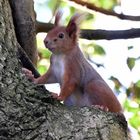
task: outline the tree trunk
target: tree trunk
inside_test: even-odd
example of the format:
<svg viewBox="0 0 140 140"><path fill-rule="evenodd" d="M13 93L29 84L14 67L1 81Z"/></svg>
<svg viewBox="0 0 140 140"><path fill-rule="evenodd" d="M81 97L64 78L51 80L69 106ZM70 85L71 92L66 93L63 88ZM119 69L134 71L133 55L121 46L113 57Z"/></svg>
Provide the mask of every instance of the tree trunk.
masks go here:
<svg viewBox="0 0 140 140"><path fill-rule="evenodd" d="M73 107L66 107L51 98L49 93L39 86L37 86L32 83L22 74L21 67L17 54L18 54L18 47L20 47L17 41L12 20L11 10L9 4L8 0L0 0L0 140L60 140L85 140L118 140L118 138L121 140L127 140L127 123L122 115L119 115L107 112L104 112L98 109L91 107L85 107L81 108Z"/></svg>
<svg viewBox="0 0 140 140"><path fill-rule="evenodd" d="M35 66L37 63L37 56L38 58L36 43L36 32L35 28L36 18L36 14L35 14L33 6L34 6L33 0L9 0L12 9L12 13L14 22L15 29L17 40L22 48L23 48L25 52L26 52L30 59L33 63Z"/></svg>

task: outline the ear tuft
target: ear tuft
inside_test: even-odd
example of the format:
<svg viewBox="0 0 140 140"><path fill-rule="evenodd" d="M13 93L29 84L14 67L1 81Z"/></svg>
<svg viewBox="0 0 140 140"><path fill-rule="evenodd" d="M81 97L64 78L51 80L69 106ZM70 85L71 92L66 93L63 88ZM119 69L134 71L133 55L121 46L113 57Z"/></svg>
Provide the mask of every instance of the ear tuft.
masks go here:
<svg viewBox="0 0 140 140"><path fill-rule="evenodd" d="M79 25L85 16L84 14L75 14L70 20L66 28L66 30L70 37L71 37L75 40L77 40L79 33Z"/></svg>
<svg viewBox="0 0 140 140"><path fill-rule="evenodd" d="M55 26L59 26L60 25L60 21L62 16L62 11L60 10L58 10L55 15L55 24L54 22Z"/></svg>

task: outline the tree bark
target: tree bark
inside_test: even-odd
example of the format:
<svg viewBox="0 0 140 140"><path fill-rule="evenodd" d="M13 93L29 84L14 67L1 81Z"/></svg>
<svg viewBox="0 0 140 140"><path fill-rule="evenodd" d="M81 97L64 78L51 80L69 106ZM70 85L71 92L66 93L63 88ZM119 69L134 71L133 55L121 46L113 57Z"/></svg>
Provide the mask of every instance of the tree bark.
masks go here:
<svg viewBox="0 0 140 140"><path fill-rule="evenodd" d="M36 38L35 23L36 19L36 15L34 11L34 5L33 0L9 0L11 6L13 18L15 29L17 39L20 45L24 50L34 65L38 64L37 63L38 54L37 53Z"/></svg>
<svg viewBox="0 0 140 140"><path fill-rule="evenodd" d="M69 108L52 99L49 93L44 91L40 86L35 85L29 81L22 72L18 57L18 43L16 37L12 20L11 10L9 5L8 0L0 0L0 140L57 140L87 140L118 140L118 138L121 140L127 140L127 123L122 115L120 115L102 111L93 107L82 107L84 108L71 107Z"/></svg>

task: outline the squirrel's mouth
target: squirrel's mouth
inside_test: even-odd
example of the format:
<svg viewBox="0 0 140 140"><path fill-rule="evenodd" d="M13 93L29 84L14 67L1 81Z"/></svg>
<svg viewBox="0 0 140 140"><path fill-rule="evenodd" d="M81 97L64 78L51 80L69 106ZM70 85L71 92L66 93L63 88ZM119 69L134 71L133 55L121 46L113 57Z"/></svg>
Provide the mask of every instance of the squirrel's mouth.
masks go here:
<svg viewBox="0 0 140 140"><path fill-rule="evenodd" d="M45 45L47 49L53 52L55 49L55 47L53 47L50 45Z"/></svg>
<svg viewBox="0 0 140 140"><path fill-rule="evenodd" d="M48 48L52 53L55 49L56 48Z"/></svg>
<svg viewBox="0 0 140 140"><path fill-rule="evenodd" d="M47 47L49 51L50 50L51 52L55 51L55 48L54 47Z"/></svg>

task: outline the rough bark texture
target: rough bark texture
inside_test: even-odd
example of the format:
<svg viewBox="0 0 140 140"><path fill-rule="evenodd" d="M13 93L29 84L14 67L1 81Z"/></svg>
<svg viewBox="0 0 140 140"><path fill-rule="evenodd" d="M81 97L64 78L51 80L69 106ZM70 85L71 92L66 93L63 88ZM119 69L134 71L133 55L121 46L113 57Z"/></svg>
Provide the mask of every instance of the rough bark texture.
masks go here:
<svg viewBox="0 0 140 140"><path fill-rule="evenodd" d="M21 67L17 55L17 48L18 44L15 36L13 22L12 24L11 11L9 5L8 0L0 0L0 140L63 140L118 140L118 138L121 140L127 140L127 124L124 118L118 115L112 113L108 113L92 108L85 107L83 108L71 108L65 107L49 97L49 93L45 93L42 88L33 84L29 82L26 78L21 72Z"/></svg>
<svg viewBox="0 0 140 140"><path fill-rule="evenodd" d="M37 61L37 54L36 39L35 22L36 17L35 14L33 6L34 6L33 0L9 0L12 9L12 13L14 21L16 36L18 41L21 46L25 51L29 57L32 62L36 65Z"/></svg>

